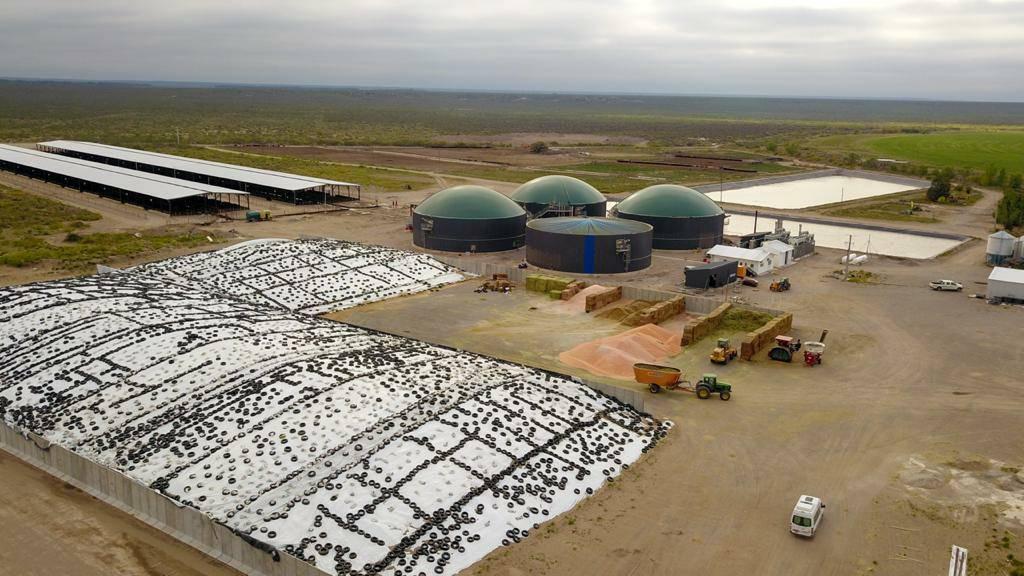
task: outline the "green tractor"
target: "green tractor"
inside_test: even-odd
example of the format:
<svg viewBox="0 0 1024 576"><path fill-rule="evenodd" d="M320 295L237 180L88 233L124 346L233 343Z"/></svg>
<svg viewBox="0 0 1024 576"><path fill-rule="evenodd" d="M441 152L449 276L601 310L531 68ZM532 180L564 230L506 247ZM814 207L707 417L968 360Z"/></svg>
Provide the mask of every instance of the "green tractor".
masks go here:
<svg viewBox="0 0 1024 576"><path fill-rule="evenodd" d="M695 389L697 397L702 400L707 399L714 393L719 394L721 400L728 401L731 396L731 385L717 381L717 375L709 373L703 375L701 379L696 384Z"/></svg>

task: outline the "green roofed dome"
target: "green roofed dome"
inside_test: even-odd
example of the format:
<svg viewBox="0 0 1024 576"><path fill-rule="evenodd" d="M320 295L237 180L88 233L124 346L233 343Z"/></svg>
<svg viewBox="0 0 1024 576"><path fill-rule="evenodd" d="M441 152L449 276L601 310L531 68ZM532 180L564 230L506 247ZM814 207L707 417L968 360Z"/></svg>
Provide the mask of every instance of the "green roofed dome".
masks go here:
<svg viewBox="0 0 1024 576"><path fill-rule="evenodd" d="M605 198L599 191L589 184L577 178L561 175L546 175L529 181L521 185L509 198L520 204L541 204L584 205L605 202Z"/></svg>
<svg viewBox="0 0 1024 576"><path fill-rule="evenodd" d="M427 217L458 219L497 219L512 218L525 215L525 211L517 204L505 196L491 189L476 185L460 185L443 190L429 197L415 208L414 212Z"/></svg>
<svg viewBox="0 0 1024 576"><path fill-rule="evenodd" d="M717 216L724 213L722 209L706 195L693 189L678 185L666 184L660 184L645 188L636 192L615 206L615 211L620 214L627 214L643 216L676 218Z"/></svg>
<svg viewBox="0 0 1024 576"><path fill-rule="evenodd" d="M531 229L558 234L593 236L618 236L648 232L653 229L649 224L633 220L607 218L599 217L595 218L577 217L558 217L552 218L535 219L527 223L527 227Z"/></svg>

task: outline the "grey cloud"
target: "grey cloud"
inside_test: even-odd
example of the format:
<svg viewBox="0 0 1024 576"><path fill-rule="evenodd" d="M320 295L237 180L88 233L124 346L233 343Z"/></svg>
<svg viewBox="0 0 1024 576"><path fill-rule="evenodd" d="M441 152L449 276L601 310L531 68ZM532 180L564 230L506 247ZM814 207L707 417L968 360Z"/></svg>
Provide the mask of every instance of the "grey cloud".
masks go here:
<svg viewBox="0 0 1024 576"><path fill-rule="evenodd" d="M0 0L0 76L362 85L452 88L899 97L1021 100L1024 93L1024 1L881 2L844 0L794 0L772 7L762 0L705 1L642 0L601 2L534 0L499 1L451 0L443 2L397 1L213 2L194 0L150 2L36 0L30 3Z"/></svg>

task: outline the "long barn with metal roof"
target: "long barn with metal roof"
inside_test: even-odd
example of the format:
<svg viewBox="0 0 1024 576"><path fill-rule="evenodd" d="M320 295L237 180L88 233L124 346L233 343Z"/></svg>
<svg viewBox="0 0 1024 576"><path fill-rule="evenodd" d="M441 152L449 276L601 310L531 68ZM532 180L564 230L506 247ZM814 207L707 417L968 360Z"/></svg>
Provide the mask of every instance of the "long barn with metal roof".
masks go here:
<svg viewBox="0 0 1024 576"><path fill-rule="evenodd" d="M37 148L43 151L132 169L190 181L204 183L246 192L254 195L295 204L319 204L348 199L360 199L361 188L358 184L235 165L95 143L63 140L55 140L37 144Z"/></svg>
<svg viewBox="0 0 1024 576"><path fill-rule="evenodd" d="M0 169L31 178L45 181L84 192L88 192L172 214L203 212L220 208L237 208L248 203L248 192L196 182L185 181L173 178L85 160L65 157L29 149L0 144Z"/></svg>

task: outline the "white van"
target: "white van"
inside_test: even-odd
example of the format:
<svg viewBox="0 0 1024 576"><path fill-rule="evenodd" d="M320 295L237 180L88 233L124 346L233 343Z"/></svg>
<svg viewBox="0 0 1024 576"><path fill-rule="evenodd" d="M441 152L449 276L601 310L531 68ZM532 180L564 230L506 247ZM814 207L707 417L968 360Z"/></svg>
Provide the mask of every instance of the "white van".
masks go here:
<svg viewBox="0 0 1024 576"><path fill-rule="evenodd" d="M794 534L802 536L813 537L822 519L825 506L819 498L813 496L801 495L792 513L790 530Z"/></svg>

